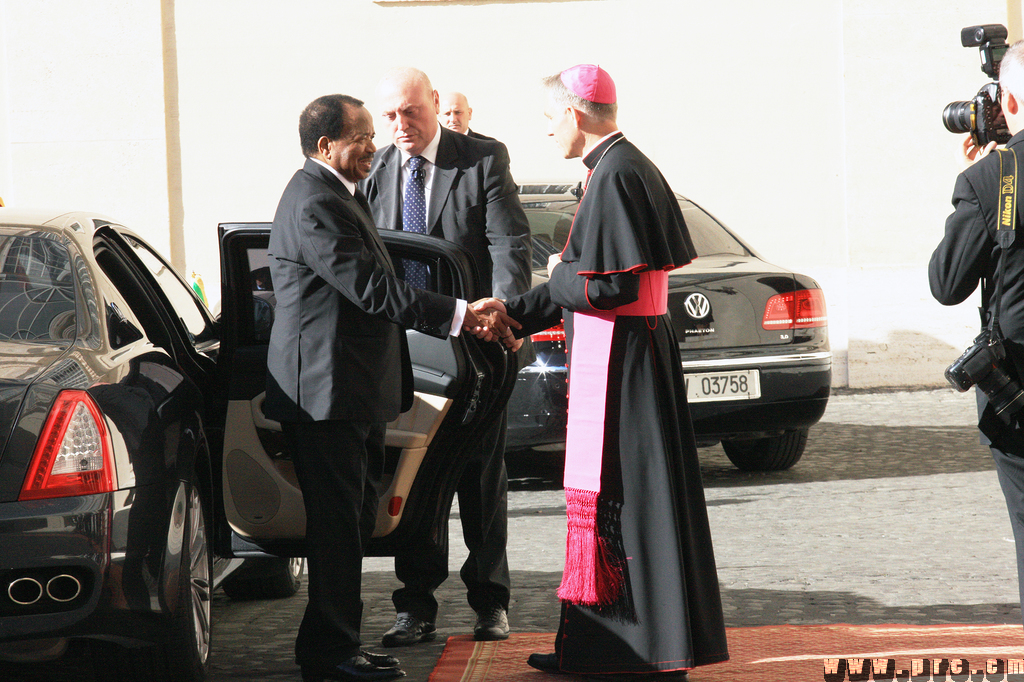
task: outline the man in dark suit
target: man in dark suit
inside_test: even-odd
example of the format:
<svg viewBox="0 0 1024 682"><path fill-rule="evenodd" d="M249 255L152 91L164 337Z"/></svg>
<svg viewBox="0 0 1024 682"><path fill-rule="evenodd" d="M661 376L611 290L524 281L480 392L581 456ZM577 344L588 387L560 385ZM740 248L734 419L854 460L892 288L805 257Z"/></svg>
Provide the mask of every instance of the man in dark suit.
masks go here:
<svg viewBox="0 0 1024 682"><path fill-rule="evenodd" d="M305 682L328 680L384 680L404 676L393 657L361 651L359 630L361 617L360 583L363 552L374 528L384 462L385 425L412 404L412 372L404 327L442 338L479 325L479 316L462 301L411 287L394 275L392 263L355 183L368 175L375 149L372 117L359 100L342 95L329 95L313 101L300 115L299 132L305 162L286 187L275 215L269 246L271 271L277 303L268 352L268 379L265 415L282 423L305 503L309 601L296 640L296 657Z"/></svg>
<svg viewBox="0 0 1024 682"><path fill-rule="evenodd" d="M980 147L970 135L964 139L962 150L965 169L956 179L952 199L955 210L946 220L944 237L932 254L929 265L929 281L932 294L943 305L963 303L981 284L982 328L986 330L998 312L998 329L1007 355L1001 367L1019 384L1024 377L1024 256L1021 212L1022 190L1020 186L1024 161L1024 41L1018 41L1006 51L999 68L1000 106L1008 131L1012 134L1003 156L994 152L996 141ZM982 443L989 445L1006 503L1015 540L1020 600L1024 610L1024 422L1024 413L1008 405L1012 390L991 402L989 393L976 386ZM1007 179L1014 173L1014 155L1016 160L1017 208L1001 216ZM1000 245L1006 237L1012 238L1005 248Z"/></svg>
<svg viewBox="0 0 1024 682"><path fill-rule="evenodd" d="M363 184L378 227L420 231L460 244L471 252L481 277L483 291L502 299L528 291L531 283L531 246L528 221L518 199L518 190L510 174L508 152L501 142L474 139L438 125L439 98L426 75L415 69L403 68L390 71L380 82L377 92L383 123L393 144L377 152L369 178ZM469 555L460 572L468 590L468 601L477 614L474 636L479 640L506 639L509 632L507 616L510 586L507 556L507 476L503 457L507 420L504 413L495 428L481 440L480 454L469 463L458 488L459 510ZM384 635L384 646L401 646L434 639L438 604L432 593L448 576L448 538L427 547L411 547L396 558L396 576L405 584L392 595L398 615L395 626ZM410 191L426 192L426 217L405 211Z"/></svg>

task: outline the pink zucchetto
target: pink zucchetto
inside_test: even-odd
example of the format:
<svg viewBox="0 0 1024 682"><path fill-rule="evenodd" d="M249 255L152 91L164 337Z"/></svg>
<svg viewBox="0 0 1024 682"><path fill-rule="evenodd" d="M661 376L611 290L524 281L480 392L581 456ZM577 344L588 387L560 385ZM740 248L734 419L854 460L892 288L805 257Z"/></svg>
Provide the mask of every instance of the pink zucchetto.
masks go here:
<svg viewBox="0 0 1024 682"><path fill-rule="evenodd" d="M614 82L608 73L598 66L590 64L581 64L562 71L559 78L566 88L584 100L599 104L611 104L616 102L616 91Z"/></svg>

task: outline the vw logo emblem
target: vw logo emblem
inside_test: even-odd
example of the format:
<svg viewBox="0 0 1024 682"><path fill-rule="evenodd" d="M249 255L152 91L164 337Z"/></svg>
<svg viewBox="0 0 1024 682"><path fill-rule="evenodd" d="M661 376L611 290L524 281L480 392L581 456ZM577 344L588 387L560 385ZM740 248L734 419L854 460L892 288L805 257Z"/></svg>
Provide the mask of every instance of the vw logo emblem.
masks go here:
<svg viewBox="0 0 1024 682"><path fill-rule="evenodd" d="M709 300L703 294L697 293L693 293L686 298L684 302L685 309L691 318L698 320L706 317L710 314L711 308Z"/></svg>

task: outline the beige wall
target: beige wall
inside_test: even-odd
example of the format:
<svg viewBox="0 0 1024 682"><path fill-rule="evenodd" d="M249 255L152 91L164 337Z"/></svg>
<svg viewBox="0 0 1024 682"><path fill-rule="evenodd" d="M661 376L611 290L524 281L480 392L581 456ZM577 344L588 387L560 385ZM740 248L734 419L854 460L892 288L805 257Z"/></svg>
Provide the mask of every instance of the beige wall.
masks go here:
<svg viewBox="0 0 1024 682"><path fill-rule="evenodd" d="M958 44L962 25L1003 22L1020 38L1021 1L883 0L724 0L713 4L688 0L461 0L452 3L357 0L218 0L115 1L0 0L0 195L11 205L59 204L107 212L145 234L186 272L199 271L216 300L218 221L270 220L283 186L301 162L296 129L298 113L313 97L341 91L373 102L373 88L385 68L409 63L427 71L437 88L466 91L474 110L473 128L507 142L517 180L580 178L581 164L561 159L545 132L539 78L578 62L600 62L618 82L621 128L659 165L676 190L694 199L750 240L767 259L815 275L826 290L839 386L941 384L941 371L969 342L977 325L973 303L942 309L928 293L925 269L949 209L958 140L941 126L940 113L947 102L970 98L984 82L976 51Z"/></svg>
<svg viewBox="0 0 1024 682"><path fill-rule="evenodd" d="M167 175L160 3L117 2L110 0L17 0L0 2L0 154L0 194L8 205L73 207L104 212L131 224L165 252L169 249Z"/></svg>

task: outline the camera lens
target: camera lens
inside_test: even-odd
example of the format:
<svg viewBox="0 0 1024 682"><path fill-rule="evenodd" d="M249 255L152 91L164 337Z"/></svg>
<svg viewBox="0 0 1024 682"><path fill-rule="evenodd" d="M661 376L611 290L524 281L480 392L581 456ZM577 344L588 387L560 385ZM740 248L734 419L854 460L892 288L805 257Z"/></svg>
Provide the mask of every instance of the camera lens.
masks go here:
<svg viewBox="0 0 1024 682"><path fill-rule="evenodd" d="M954 133L966 133L972 131L972 117L974 106L973 101L958 101L948 104L944 109L942 115L943 123L947 130Z"/></svg>

